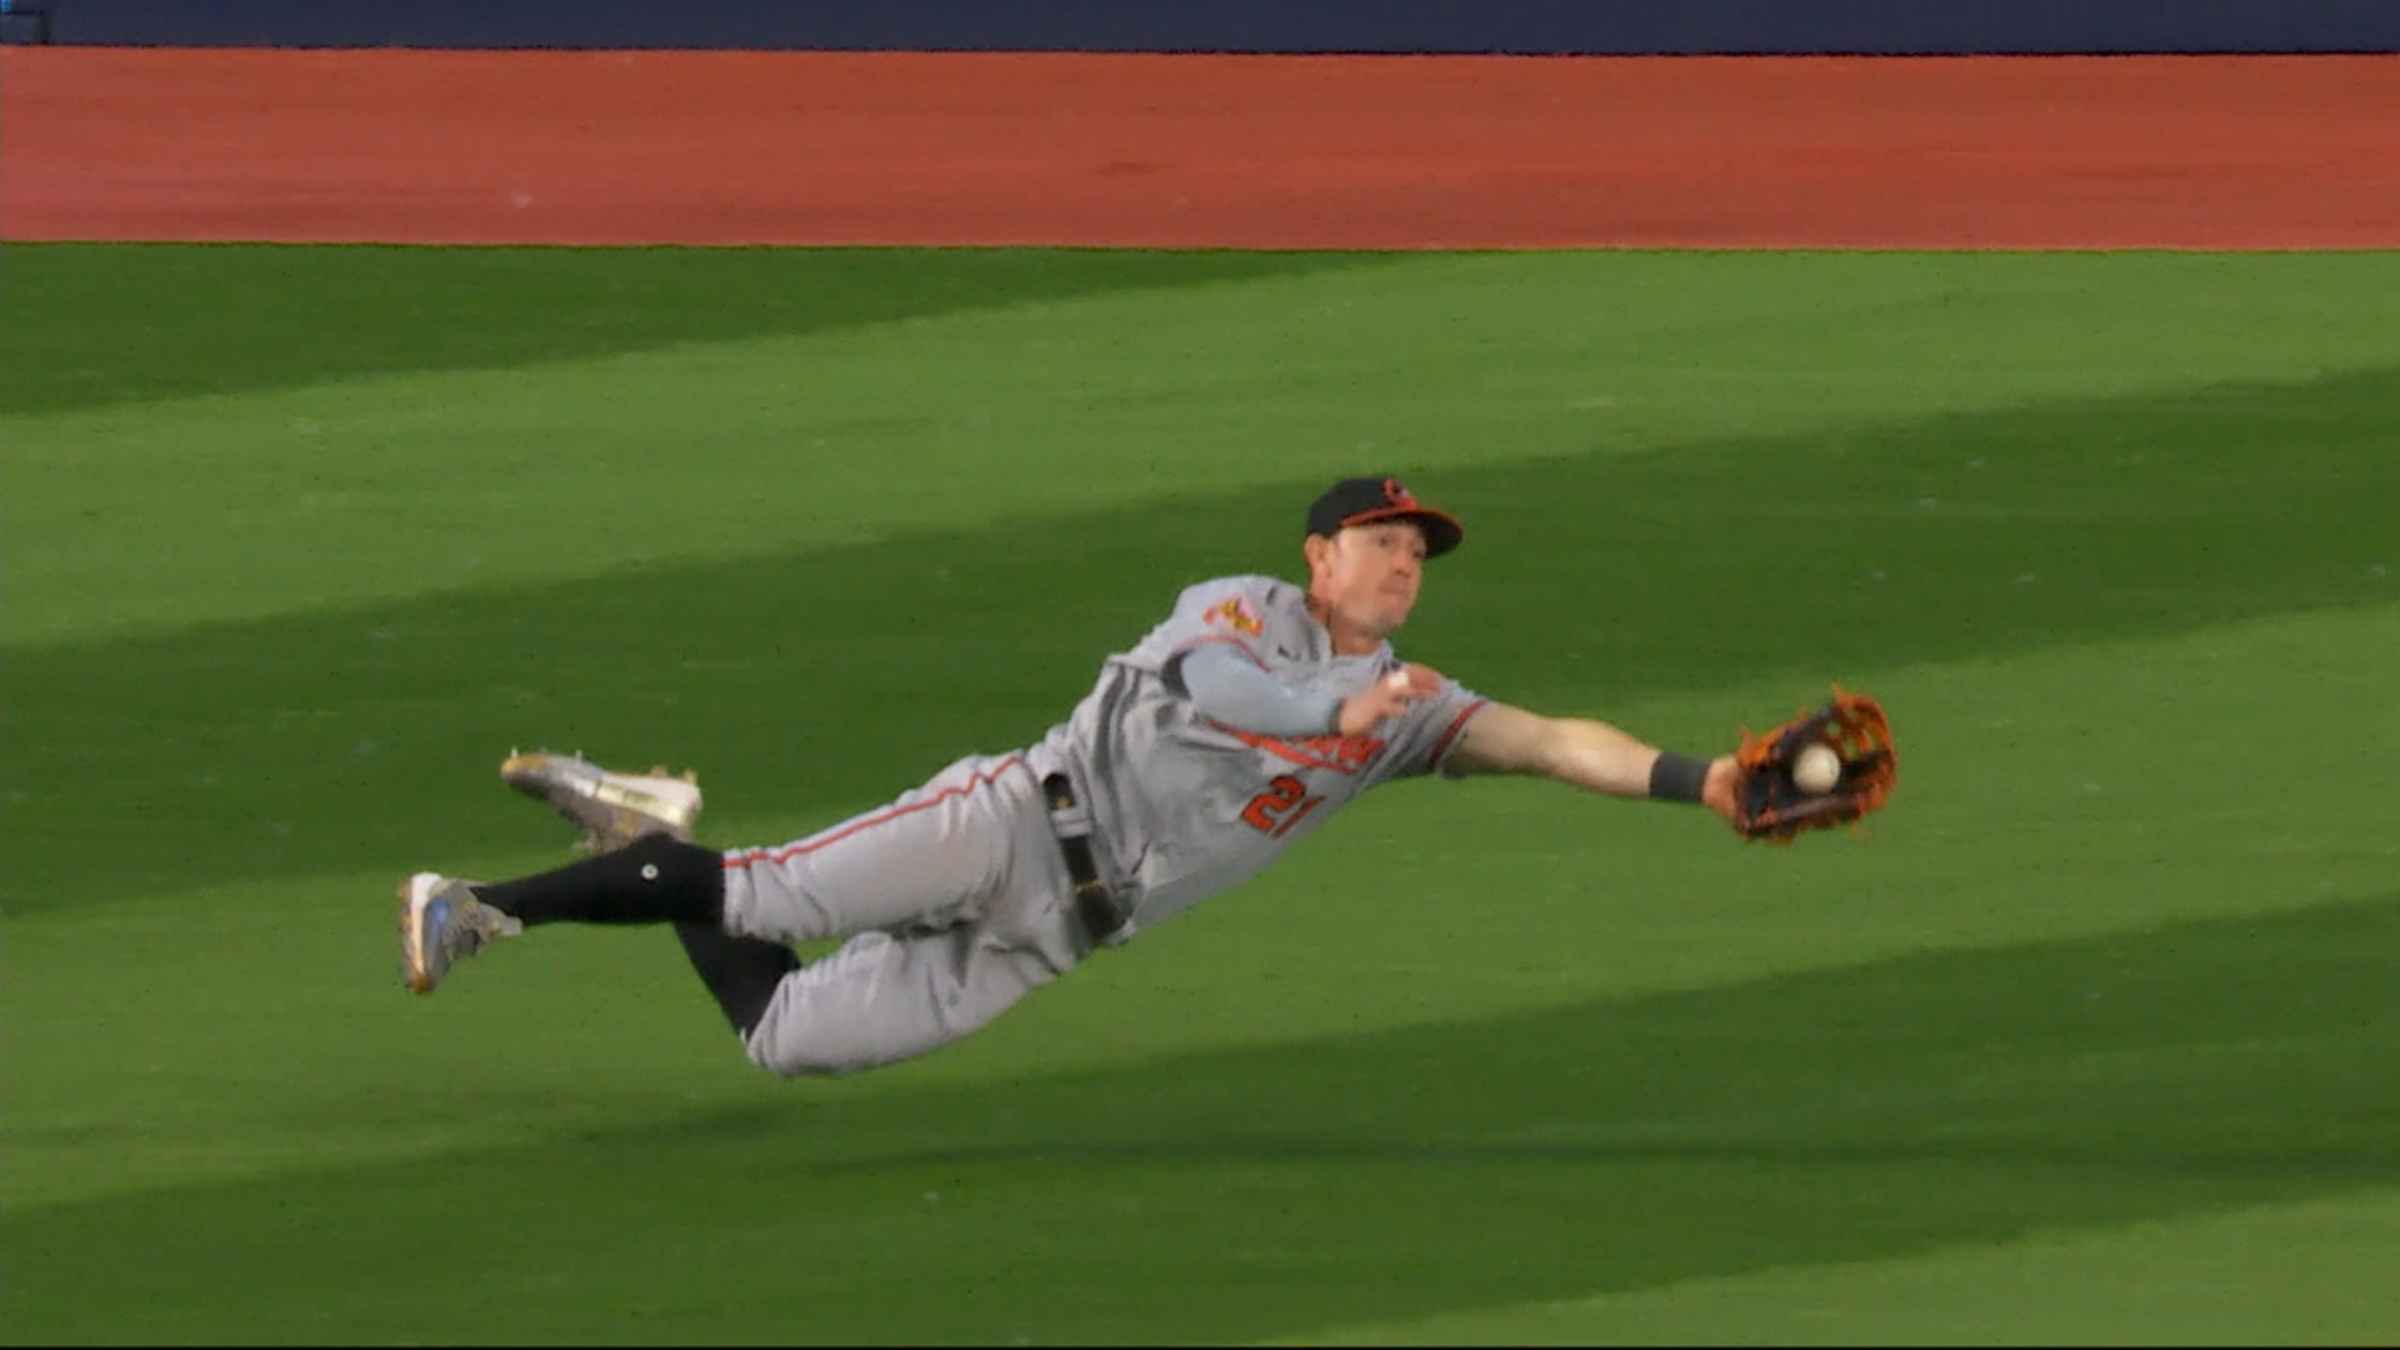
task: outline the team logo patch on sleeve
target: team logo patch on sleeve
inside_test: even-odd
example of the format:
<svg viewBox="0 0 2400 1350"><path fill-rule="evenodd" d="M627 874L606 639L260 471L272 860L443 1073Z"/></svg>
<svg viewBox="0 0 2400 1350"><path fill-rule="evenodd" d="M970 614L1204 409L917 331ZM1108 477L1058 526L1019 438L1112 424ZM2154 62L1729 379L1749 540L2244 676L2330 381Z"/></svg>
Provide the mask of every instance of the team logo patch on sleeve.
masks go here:
<svg viewBox="0 0 2400 1350"><path fill-rule="evenodd" d="M1208 609L1205 615L1207 622L1220 622L1245 635L1255 637L1264 633L1264 622L1248 608L1242 597L1234 596Z"/></svg>

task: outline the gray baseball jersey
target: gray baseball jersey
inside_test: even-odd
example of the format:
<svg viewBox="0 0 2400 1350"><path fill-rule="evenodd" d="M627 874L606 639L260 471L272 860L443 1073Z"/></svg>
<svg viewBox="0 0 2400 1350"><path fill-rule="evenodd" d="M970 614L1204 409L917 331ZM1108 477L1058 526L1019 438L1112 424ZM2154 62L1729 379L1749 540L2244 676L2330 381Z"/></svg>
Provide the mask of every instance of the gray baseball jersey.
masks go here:
<svg viewBox="0 0 2400 1350"><path fill-rule="evenodd" d="M788 942L847 936L842 949L787 976L745 1045L753 1061L783 1074L842 1073L910 1057L966 1035L1088 955L1090 937L1075 920L1067 875L1039 781L1052 772L1067 772L1093 820L1095 850L1134 917L1112 943L1244 881L1373 785L1437 770L1482 700L1452 682L1364 736L1273 737L1212 720L1169 677L1175 659L1209 644L1227 644L1292 689L1345 699L1401 665L1386 643L1367 655L1337 656L1298 587L1270 577L1244 576L1206 582L1183 591L1173 613L1130 650L1107 658L1092 692L1039 743L1011 755L966 757L888 805L784 845L725 853L725 926L737 934Z"/></svg>
<svg viewBox="0 0 2400 1350"><path fill-rule="evenodd" d="M1337 811L1377 784L1438 770L1468 719L1486 702L1452 681L1364 736L1283 738L1257 734L1210 719L1172 684L1167 669L1176 658L1208 644L1226 644L1292 688L1346 699L1402 665L1388 643L1362 655L1336 655L1326 628L1308 612L1303 589L1271 576L1234 576L1187 587L1170 616L1130 650L1107 658L1094 689L1037 748L1036 755L1066 768L1095 815L1095 837L1127 892L1136 928L1154 924L1252 877Z"/></svg>

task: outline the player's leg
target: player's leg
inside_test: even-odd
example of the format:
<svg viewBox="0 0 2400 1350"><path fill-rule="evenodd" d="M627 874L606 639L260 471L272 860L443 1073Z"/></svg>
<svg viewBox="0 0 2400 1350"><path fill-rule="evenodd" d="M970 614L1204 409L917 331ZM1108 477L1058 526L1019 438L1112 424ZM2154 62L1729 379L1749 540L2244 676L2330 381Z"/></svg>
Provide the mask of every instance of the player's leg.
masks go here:
<svg viewBox="0 0 2400 1350"><path fill-rule="evenodd" d="M1066 865L1033 776L1013 760L964 760L891 805L784 848L728 855L726 916L729 929L804 939L861 927L837 952L784 976L744 1043L752 1061L786 1076L846 1073L913 1057L970 1034L1080 961L1091 949L1072 908Z"/></svg>
<svg viewBox="0 0 2400 1350"><path fill-rule="evenodd" d="M673 922L720 923L725 895L723 856L719 851L662 834L650 834L623 847L546 872L503 882L478 882L471 885L476 898L532 927L561 922L622 925Z"/></svg>
<svg viewBox="0 0 2400 1350"><path fill-rule="evenodd" d="M731 934L722 925L723 867L719 852L654 834L624 848L547 873L498 883L469 882L421 872L402 887L402 941L404 976L411 990L429 994L453 965L501 937L516 936L529 927L567 921L608 924L671 923L694 970L737 1032L747 1037L783 979L801 964L788 944Z"/></svg>
<svg viewBox="0 0 2400 1350"><path fill-rule="evenodd" d="M1049 983L1073 962L1070 936L1061 931L1054 941L1031 946L993 934L985 924L970 924L935 933L904 936L878 931L859 934L834 953L784 977L743 1042L750 1059L761 1067L783 1076L841 1075L917 1056L964 1037L985 1025L1034 989Z"/></svg>
<svg viewBox="0 0 2400 1350"><path fill-rule="evenodd" d="M722 854L658 832L615 850L551 871L502 882L479 882L420 872L403 884L401 921L404 974L411 989L428 993L455 963L500 937L513 936L531 927L560 922L623 924L677 923L722 930L724 888ZM777 944L760 942L748 961L716 958L701 973L715 990L719 970L764 969ZM790 967L787 962L775 966L776 979Z"/></svg>
<svg viewBox="0 0 2400 1350"><path fill-rule="evenodd" d="M1011 759L965 759L890 805L782 847L724 854L687 842L688 823L581 862L526 878L494 883L443 882L448 902L428 916L448 918L440 933L413 943L404 917L404 952L412 988L427 992L452 962L498 936L549 923L673 924L696 971L760 1063L796 1065L787 1072L835 1071L913 1054L972 1029L1080 958L1070 939L1051 931L1062 919L1065 873L1030 771ZM879 945L868 941L812 981L787 943L913 926L941 935L894 940L874 963L858 955ZM892 976L915 984L861 996L850 980L874 978L881 961L899 962ZM761 1037L759 1027L777 1004L788 1004L779 1034ZM567 796L560 809L578 822L581 796ZM978 948L961 948L951 929L974 932ZM760 1045L787 1047L761 1059Z"/></svg>
<svg viewBox="0 0 2400 1350"><path fill-rule="evenodd" d="M1025 852L1035 853L1034 866L1057 862L1058 847L1032 774L1018 756L964 758L889 804L784 845L728 852L723 859L725 925L738 934L797 943L915 925L938 928L977 921L1006 889Z"/></svg>
<svg viewBox="0 0 2400 1350"><path fill-rule="evenodd" d="M696 773L673 774L662 765L645 775L616 774L582 758L539 751L512 754L499 769L503 781L518 791L550 805L582 831L581 848L601 853L659 833L688 843L703 803ZM678 918L670 920L688 960L738 1033L748 1035L783 976L799 966L798 956L785 944L735 936L721 929L721 904L705 919Z"/></svg>
<svg viewBox="0 0 2400 1350"><path fill-rule="evenodd" d="M786 944L730 934L717 922L676 921L672 926L693 968L737 1034L747 1039L765 1012L784 979L802 966L797 954Z"/></svg>
<svg viewBox="0 0 2400 1350"><path fill-rule="evenodd" d="M737 1031L749 1033L781 979L799 965L797 956L784 944L736 936L722 931L722 868L714 852L652 845L614 856L650 837L688 844L703 801L695 776L654 769L650 775L616 774L578 756L513 752L499 772L510 787L550 805L581 831L580 847L603 852L592 861L515 882L485 884L420 873L402 885L402 946L405 981L418 993L430 992L454 962L526 927L519 910L536 924L569 919L597 922L671 922L694 969ZM497 903L478 897L478 889L495 892Z"/></svg>
<svg viewBox="0 0 2400 1350"><path fill-rule="evenodd" d="M940 927L976 918L1009 877L1025 821L1041 824L1039 850L1056 854L1034 776L1020 756L963 758L890 804L784 845L719 854L690 844L690 820L698 811L697 787L663 776L638 780L608 773L577 758L514 755L502 771L514 786L549 801L602 845L626 844L584 862L516 882L475 885L478 897L529 926L564 920L592 923L717 922L736 934L789 944L920 923ZM680 814L670 817L659 798L679 792L689 797Z"/></svg>

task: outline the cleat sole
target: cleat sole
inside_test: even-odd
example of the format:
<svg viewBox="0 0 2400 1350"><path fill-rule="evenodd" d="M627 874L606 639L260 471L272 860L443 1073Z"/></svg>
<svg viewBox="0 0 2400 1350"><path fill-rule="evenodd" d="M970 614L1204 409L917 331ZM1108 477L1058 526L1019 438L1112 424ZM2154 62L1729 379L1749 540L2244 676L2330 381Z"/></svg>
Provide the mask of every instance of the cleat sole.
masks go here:
<svg viewBox="0 0 2400 1350"><path fill-rule="evenodd" d="M435 985L426 964L416 888L417 877L413 875L401 882L397 889L398 917L402 947L403 980L409 991L420 995L430 993Z"/></svg>

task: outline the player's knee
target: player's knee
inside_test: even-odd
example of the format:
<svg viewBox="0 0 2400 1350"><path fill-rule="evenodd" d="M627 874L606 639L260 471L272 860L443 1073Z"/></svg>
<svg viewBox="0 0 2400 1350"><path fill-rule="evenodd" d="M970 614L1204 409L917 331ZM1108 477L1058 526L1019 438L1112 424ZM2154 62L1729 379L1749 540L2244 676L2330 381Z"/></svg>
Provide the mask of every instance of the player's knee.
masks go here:
<svg viewBox="0 0 2400 1350"><path fill-rule="evenodd" d="M869 1066L840 1056L827 1054L821 1048L795 1044L754 1032L745 1042L747 1057L759 1068L783 1078L837 1077Z"/></svg>
<svg viewBox="0 0 2400 1350"><path fill-rule="evenodd" d="M791 1034L792 1028L768 1022L754 1029L745 1040L746 1054L753 1064L781 1078L813 1078L840 1077L909 1058L915 1047L902 1048L854 1037L820 1034Z"/></svg>

